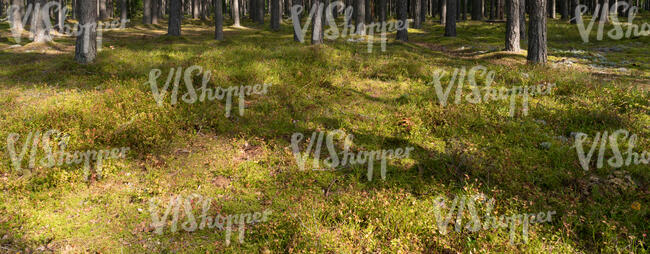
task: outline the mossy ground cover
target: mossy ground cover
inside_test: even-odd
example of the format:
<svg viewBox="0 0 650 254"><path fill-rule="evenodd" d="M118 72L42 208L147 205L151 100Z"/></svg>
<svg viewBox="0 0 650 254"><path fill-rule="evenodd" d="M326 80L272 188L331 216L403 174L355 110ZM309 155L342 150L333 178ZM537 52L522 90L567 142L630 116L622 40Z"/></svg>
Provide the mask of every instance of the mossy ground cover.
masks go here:
<svg viewBox="0 0 650 254"><path fill-rule="evenodd" d="M237 253L266 252L406 253L423 252L628 253L648 253L650 166L644 165L582 170L573 144L554 137L570 137L572 132L584 132L592 137L598 132L625 129L640 136L635 151L650 151L650 36L583 43L575 26L556 20L549 21L549 65L527 66L524 53L502 53L505 24L470 21L458 23L458 38L443 38L443 26L429 20L421 30L409 29L409 43L395 42L391 33L384 53L376 43L369 54L366 43L339 39L318 47L294 42L291 28L286 22L279 33L245 21L243 28L225 27L225 41L213 41L213 28L209 22L184 20L182 37L167 37L165 24L150 26L131 24L127 29L104 32L103 48L94 64L80 65L73 62L74 38L58 36L52 45L27 45L26 35L20 47L15 47L6 23L0 23L0 133L3 155L0 166L0 253L30 250L65 252L135 253L150 252L218 252ZM85 180L82 165L35 167L30 176L16 173L4 144L11 132L26 136L28 132L56 129L71 135L67 151L123 147L131 148L126 160L105 160L102 179ZM411 146L415 148L409 158L389 161L386 180L366 178L366 165L354 165L333 170L300 170L291 151L291 134L338 130L354 135L353 152ZM231 245L225 246L225 232L212 229L170 232L168 226L162 235L152 233L149 201L152 197L166 202L174 196L195 194L216 199L211 213L233 214L272 209L269 221L246 227L244 243L238 243L235 230ZM226 118L224 101L157 105L147 81L150 70L161 69L164 77L173 68L197 65L213 72L208 85L221 87L273 83L266 95L248 97L243 117L235 112ZM527 116L516 110L514 116L508 115L509 102L501 101L441 105L431 82L436 69L470 68L479 64L495 72L494 87L508 87L555 83L556 88L551 95L531 97ZM528 244L519 238L511 244L507 229L440 233L434 217L435 198L479 194L496 199L494 215L556 211L553 221L530 226ZM650 22L648 14L640 16L635 22ZM200 205L194 204L194 214L200 213ZM446 87L451 77L440 79Z"/></svg>

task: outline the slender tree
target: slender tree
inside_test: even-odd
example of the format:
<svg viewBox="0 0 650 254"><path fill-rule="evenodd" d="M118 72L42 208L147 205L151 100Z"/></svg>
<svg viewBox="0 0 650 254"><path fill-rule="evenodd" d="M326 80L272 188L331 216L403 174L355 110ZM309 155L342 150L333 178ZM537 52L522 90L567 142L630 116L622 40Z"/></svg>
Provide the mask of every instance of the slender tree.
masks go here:
<svg viewBox="0 0 650 254"><path fill-rule="evenodd" d="M456 13L457 13L456 9L458 8L457 3L458 5L458 0L446 0L448 10L446 15L445 32L444 36L449 37L455 37L456 35Z"/></svg>
<svg viewBox="0 0 650 254"><path fill-rule="evenodd" d="M299 42L300 42L300 40L298 34L298 30L294 29L294 41ZM294 4L297 5L302 5L303 1L304 0L294 0ZM302 15L303 14L299 13L297 15L297 19L300 20Z"/></svg>
<svg viewBox="0 0 650 254"><path fill-rule="evenodd" d="M530 14L528 44L528 54L527 56L528 62L536 64L540 63L542 64L547 62L547 36L546 17L547 11L546 0L530 0Z"/></svg>
<svg viewBox="0 0 650 254"><path fill-rule="evenodd" d="M356 5L355 16L356 16L355 21L356 26L357 34L361 35L365 35L365 23L364 25L365 17L365 0L353 0L356 1Z"/></svg>
<svg viewBox="0 0 650 254"><path fill-rule="evenodd" d="M506 31L505 50L508 51L516 52L520 51L520 33L519 28L520 16L520 9L519 4L520 0L507 0L506 5L507 10Z"/></svg>
<svg viewBox="0 0 650 254"><path fill-rule="evenodd" d="M168 35L173 36L180 36L181 34L181 25L182 9L182 5L181 0L169 0L170 2L169 16L168 29Z"/></svg>
<svg viewBox="0 0 650 254"><path fill-rule="evenodd" d="M121 0L121 4L120 8L121 14L121 20L124 21L128 18L128 0Z"/></svg>
<svg viewBox="0 0 650 254"><path fill-rule="evenodd" d="M151 11L151 1L153 0L143 0L143 24L151 24L152 20ZM81 0L76 0L79 1L83 1Z"/></svg>
<svg viewBox="0 0 650 254"><path fill-rule="evenodd" d="M441 24L444 25L446 25L447 17L447 0L440 0L441 4L440 15Z"/></svg>
<svg viewBox="0 0 650 254"><path fill-rule="evenodd" d="M76 9L79 25L79 33L77 34L75 48L75 59L78 63L85 64L92 63L96 57L97 53L97 33L96 29L97 23L97 0L77 0L77 11Z"/></svg>
<svg viewBox="0 0 650 254"><path fill-rule="evenodd" d="M371 7L371 1L369 0L365 0L364 6L365 8L365 23L363 24L369 24L373 22L372 12Z"/></svg>
<svg viewBox="0 0 650 254"><path fill-rule="evenodd" d="M99 20L104 20L108 18L107 5L107 0L98 0L99 4Z"/></svg>
<svg viewBox="0 0 650 254"><path fill-rule="evenodd" d="M8 19L11 25L13 31L22 31L24 28L22 21L22 14L24 7L24 2L21 0L12 0L12 5L14 6L8 16Z"/></svg>
<svg viewBox="0 0 650 254"><path fill-rule="evenodd" d="M526 0L519 0L520 11L519 14L520 20L519 24L520 36L520 40L526 40L527 36L526 29L526 13L527 15L526 8Z"/></svg>
<svg viewBox="0 0 650 254"><path fill-rule="evenodd" d="M159 10L159 5L158 0L150 0L151 2L151 24L158 24Z"/></svg>
<svg viewBox="0 0 650 254"><path fill-rule="evenodd" d="M33 43L44 43L52 40L51 39L49 31L50 27L46 27L45 22L46 18L49 24L49 12L43 8L46 4L46 0L35 0L35 6L32 12L32 19L31 28L33 32L34 37L33 38Z"/></svg>
<svg viewBox="0 0 650 254"><path fill-rule="evenodd" d="M421 15L421 11L422 5L421 7L422 0L412 0L413 5L414 9L413 14L413 27L417 29L423 28L422 27L422 21L420 15Z"/></svg>
<svg viewBox="0 0 650 254"><path fill-rule="evenodd" d="M263 25L264 23L265 4L265 1L263 0L257 0L256 4L257 22L258 24Z"/></svg>
<svg viewBox="0 0 650 254"><path fill-rule="evenodd" d="M270 25L272 30L275 31L279 31L280 29L280 21L281 17L280 6L280 0L271 0L271 20Z"/></svg>
<svg viewBox="0 0 650 254"><path fill-rule="evenodd" d="M323 0L316 0L316 4L317 2L319 4L314 7L317 8L316 12L313 16L312 21L312 38L311 43L314 45L318 45L323 44L324 32L325 17L323 9L324 9L324 5Z"/></svg>
<svg viewBox="0 0 650 254"><path fill-rule="evenodd" d="M236 27L240 27L240 13L239 0L233 0L232 3L232 8L233 22L234 22L233 26Z"/></svg>
<svg viewBox="0 0 650 254"><path fill-rule="evenodd" d="M408 14L408 7L407 0L396 0L397 2L397 8L398 8L397 12L399 21L401 21L402 26L398 26L397 35L397 40L406 41L404 42L408 41L408 22L407 18Z"/></svg>
<svg viewBox="0 0 650 254"><path fill-rule="evenodd" d="M382 22L386 22L387 13L387 0L379 0L379 21Z"/></svg>
<svg viewBox="0 0 650 254"><path fill-rule="evenodd" d="M222 8L223 4L222 0L213 0L215 16L215 39L218 40L223 40L223 10Z"/></svg>

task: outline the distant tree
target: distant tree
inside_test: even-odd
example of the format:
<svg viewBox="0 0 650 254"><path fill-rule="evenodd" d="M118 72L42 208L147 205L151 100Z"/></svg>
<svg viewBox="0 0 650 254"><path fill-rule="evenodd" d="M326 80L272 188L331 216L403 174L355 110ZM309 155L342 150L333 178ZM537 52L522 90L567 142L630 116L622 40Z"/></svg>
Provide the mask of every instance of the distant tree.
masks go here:
<svg viewBox="0 0 650 254"><path fill-rule="evenodd" d="M520 51L520 33L519 28L520 16L520 9L519 4L520 0L507 0L506 4L507 14L506 27L506 31L505 50L508 51L516 52Z"/></svg>
<svg viewBox="0 0 650 254"><path fill-rule="evenodd" d="M379 0L379 17L378 17L380 22L386 22L387 13L387 0Z"/></svg>
<svg viewBox="0 0 650 254"><path fill-rule="evenodd" d="M446 0L447 4L448 11L447 11L445 27L445 32L444 36L447 37L455 37L456 35L456 13L457 13L456 9L458 8L457 4L458 0Z"/></svg>
<svg viewBox="0 0 650 254"><path fill-rule="evenodd" d="M281 17L280 6L280 0L271 0L271 20L270 25L272 30L275 31L279 31L280 29L280 21Z"/></svg>
<svg viewBox="0 0 650 254"><path fill-rule="evenodd" d="M152 20L151 11L151 1L153 0L143 0L143 24L151 24ZM76 0L79 1L83 1L81 0Z"/></svg>
<svg viewBox="0 0 650 254"><path fill-rule="evenodd" d="M440 15L440 21L442 25L446 25L447 17L447 0L440 0L441 4Z"/></svg>
<svg viewBox="0 0 650 254"><path fill-rule="evenodd" d="M360 35L365 35L365 26L364 21L365 23L365 0L354 0L356 4L355 15L356 16L355 20L355 24L358 31L356 32Z"/></svg>
<svg viewBox="0 0 650 254"><path fill-rule="evenodd" d="M234 22L233 26L238 27L240 27L240 11L239 0L233 0L232 3L232 10L233 22Z"/></svg>
<svg viewBox="0 0 650 254"><path fill-rule="evenodd" d="M365 0L364 6L365 8L365 23L363 24L369 24L373 22L373 19L371 5L371 1L369 0Z"/></svg>
<svg viewBox="0 0 650 254"><path fill-rule="evenodd" d="M194 19L198 19L199 17L199 0L191 0L192 2L192 18ZM152 0L148 0L150 1Z"/></svg>
<svg viewBox="0 0 650 254"><path fill-rule="evenodd" d="M223 12L222 8L223 4L222 0L213 0L214 5L215 17L215 39L218 40L223 40Z"/></svg>
<svg viewBox="0 0 650 254"><path fill-rule="evenodd" d="M158 24L159 10L159 5L158 0L150 0L151 2L151 24Z"/></svg>
<svg viewBox="0 0 650 254"><path fill-rule="evenodd" d="M261 25L264 24L264 15L265 1L263 0L256 0L256 9L257 17L256 15L257 23Z"/></svg>
<svg viewBox="0 0 650 254"><path fill-rule="evenodd" d="M22 31L24 28L22 21L22 12L24 9L24 4L23 0L12 0L11 4L15 7L11 9L11 11L8 15L8 19L11 25L13 30L18 31Z"/></svg>
<svg viewBox="0 0 650 254"><path fill-rule="evenodd" d="M96 29L97 21L97 0L77 0L77 14L80 33L77 34L75 48L75 59L78 63L85 64L92 63L96 57L97 53L97 33Z"/></svg>
<svg viewBox="0 0 650 254"><path fill-rule="evenodd" d="M181 0L170 0L169 16L168 31L168 35L173 36L180 36L181 34L181 25L182 9L182 5Z"/></svg>
<svg viewBox="0 0 650 254"><path fill-rule="evenodd" d="M429 0L420 0L422 1L421 6L421 13L420 15L421 19L421 23L425 23L426 19L427 11L428 13Z"/></svg>
<svg viewBox="0 0 650 254"><path fill-rule="evenodd" d="M482 0L473 0L472 3L473 3L472 8L472 15L471 13L472 20L481 20L483 19L482 10Z"/></svg>
<svg viewBox="0 0 650 254"><path fill-rule="evenodd" d="M547 63L547 34L546 19L547 13L546 0L530 0L531 7L530 10L529 32L528 41L528 53L527 58L528 62L537 64L538 63Z"/></svg>
<svg viewBox="0 0 650 254"><path fill-rule="evenodd" d="M397 2L397 6L398 18L401 22L403 26L397 26L399 27L397 31L397 40L406 41L404 42L408 41L408 19L407 21L408 15L408 9L407 0L396 0Z"/></svg>
<svg viewBox="0 0 650 254"><path fill-rule="evenodd" d="M312 19L312 38L311 42L314 46L315 45L323 44L324 32L325 17L323 9L324 9L324 5L323 0L316 0L318 4L319 5L314 5L313 9L314 8L318 8L317 9Z"/></svg>
<svg viewBox="0 0 650 254"><path fill-rule="evenodd" d="M559 2L559 7L561 16L561 20L565 21L569 20L569 0L558 0Z"/></svg>
<svg viewBox="0 0 650 254"><path fill-rule="evenodd" d="M413 27L418 29L422 28L422 21L420 16L422 9L421 11L422 5L421 7L422 0L412 0L414 10L413 11L414 16L413 17Z"/></svg>
<svg viewBox="0 0 650 254"><path fill-rule="evenodd" d="M128 0L121 0L120 10L121 12L121 20L126 20L128 15Z"/></svg>
<svg viewBox="0 0 650 254"><path fill-rule="evenodd" d="M99 6L99 20L104 20L108 18L107 5L107 0L98 0Z"/></svg>
<svg viewBox="0 0 650 254"><path fill-rule="evenodd" d="M298 30L294 29L294 41L299 42L300 42L300 40L298 34ZM302 5L302 1L304 0L294 0L294 4L297 5ZM298 15L297 13L297 19L300 20L301 16L302 16L300 12Z"/></svg>
<svg viewBox="0 0 650 254"><path fill-rule="evenodd" d="M520 40L526 40L527 36L526 29L526 13L527 15L526 8L526 0L519 0L520 11L519 14L520 20L519 24L520 36Z"/></svg>

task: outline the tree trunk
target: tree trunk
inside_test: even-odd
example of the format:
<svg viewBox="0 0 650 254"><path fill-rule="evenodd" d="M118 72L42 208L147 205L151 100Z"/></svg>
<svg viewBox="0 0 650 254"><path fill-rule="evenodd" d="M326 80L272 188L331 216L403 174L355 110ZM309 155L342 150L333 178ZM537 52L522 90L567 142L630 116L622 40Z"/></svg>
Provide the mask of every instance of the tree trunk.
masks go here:
<svg viewBox="0 0 650 254"><path fill-rule="evenodd" d="M373 22L372 12L371 5L371 1L369 0L365 0L364 6L365 8L365 23L363 24L369 24Z"/></svg>
<svg viewBox="0 0 650 254"><path fill-rule="evenodd" d="M446 0L447 4L448 11L447 11L445 27L445 32L444 36L447 37L455 37L456 35L456 16L457 10L456 12L458 0Z"/></svg>
<svg viewBox="0 0 650 254"><path fill-rule="evenodd" d="M520 8L519 4L520 0L507 0L506 4L507 12L506 31L505 50L507 51L516 52L520 51L520 32L519 28L520 16Z"/></svg>
<svg viewBox="0 0 650 254"><path fill-rule="evenodd" d="M298 34L298 29L297 31L294 27L294 41L299 42L300 42L300 40ZM302 5L304 0L294 0L294 5ZM299 19L300 21L302 14L297 14L298 21Z"/></svg>
<svg viewBox="0 0 650 254"><path fill-rule="evenodd" d="M257 0L256 4L257 22L258 24L263 25L264 23L265 4L265 1L263 0Z"/></svg>
<svg viewBox="0 0 650 254"><path fill-rule="evenodd" d="M215 15L214 17L215 21L215 39L218 40L223 40L223 5L222 0L213 0Z"/></svg>
<svg viewBox="0 0 650 254"><path fill-rule="evenodd" d="M365 35L365 0L354 0L356 1L356 5L355 16L356 16L355 20L356 30L357 34L361 35Z"/></svg>
<svg viewBox="0 0 650 254"><path fill-rule="evenodd" d="M22 31L24 28L22 21L22 12L24 9L24 2L21 0L12 0L12 5L16 7L14 8L13 8L9 14L8 20L10 23L13 31Z"/></svg>
<svg viewBox="0 0 650 254"><path fill-rule="evenodd" d="M520 40L526 40L527 36L526 29L526 13L527 15L526 8L526 0L519 0L520 11L519 12L520 21L519 24L520 36Z"/></svg>
<svg viewBox="0 0 650 254"><path fill-rule="evenodd" d="M181 25L182 9L182 5L181 0L169 0L170 2L169 16L168 31L168 35L173 36L180 36L181 34Z"/></svg>
<svg viewBox="0 0 650 254"><path fill-rule="evenodd" d="M527 59L529 63L533 63L535 64L542 63L542 64L547 62L547 33L546 20L547 14L546 0L531 0L529 32L528 41L528 52Z"/></svg>
<svg viewBox="0 0 650 254"><path fill-rule="evenodd" d="M151 1L153 0L143 0L143 24L151 24L152 20L151 13ZM80 1L84 1L82 0L77 0Z"/></svg>
<svg viewBox="0 0 650 254"><path fill-rule="evenodd" d="M421 19L421 23L423 24L425 23L428 10L428 2L431 0L420 0L422 1L421 6L421 16L420 14Z"/></svg>
<svg viewBox="0 0 650 254"><path fill-rule="evenodd" d="M422 0L412 0L413 2L414 7L413 24L413 28L419 29L422 28L421 19L420 15L422 10L421 11L422 5L421 7Z"/></svg>
<svg viewBox="0 0 650 254"><path fill-rule="evenodd" d="M66 17L66 13L63 10L66 5L66 4L65 0L59 0L59 3L60 7L57 12L57 22L58 22L57 26L59 30L59 31L63 31Z"/></svg>
<svg viewBox="0 0 650 254"><path fill-rule="evenodd" d="M594 14L594 17L598 16L599 18L599 22L601 22L605 23L609 22L609 0L600 0L600 15Z"/></svg>
<svg viewBox="0 0 650 254"><path fill-rule="evenodd" d="M280 29L280 20L281 16L280 7L280 0L271 0L271 20L270 24L273 31L279 31Z"/></svg>
<svg viewBox="0 0 650 254"><path fill-rule="evenodd" d="M124 23L128 16L128 0L121 0L121 19Z"/></svg>
<svg viewBox="0 0 650 254"><path fill-rule="evenodd" d="M192 18L194 19L198 19L199 17L199 0L191 0L192 2ZM148 0L150 1L152 0Z"/></svg>
<svg viewBox="0 0 650 254"><path fill-rule="evenodd" d="M76 38L75 51L75 61L82 64L92 63L96 57L97 53L97 34L96 30L97 18L97 4L96 0L77 0L77 11L76 9L79 25L79 32Z"/></svg>
<svg viewBox="0 0 650 254"><path fill-rule="evenodd" d="M471 14L472 20L482 20L481 5L481 0L472 0L472 12Z"/></svg>
<svg viewBox="0 0 650 254"><path fill-rule="evenodd" d="M240 19L239 0L233 0L232 12L234 24L235 27L240 27Z"/></svg>
<svg viewBox="0 0 650 254"><path fill-rule="evenodd" d="M158 8L159 8L158 0L150 0L151 2L151 24L158 24L158 18L159 12Z"/></svg>
<svg viewBox="0 0 650 254"><path fill-rule="evenodd" d="M46 3L46 0L36 0L32 12L32 18L31 29L33 33L33 43L44 43L51 40L49 32L50 27L46 27L45 20L46 18L49 22L49 11L42 7L44 7Z"/></svg>
<svg viewBox="0 0 650 254"><path fill-rule="evenodd" d="M99 0L99 20L103 20L107 19L108 13L107 15L106 1L108 0Z"/></svg>
<svg viewBox="0 0 650 254"><path fill-rule="evenodd" d="M445 25L447 22L447 0L440 0L440 24Z"/></svg>
<svg viewBox="0 0 650 254"><path fill-rule="evenodd" d="M552 19L556 19L556 0L549 0L549 17Z"/></svg>
<svg viewBox="0 0 650 254"><path fill-rule="evenodd" d="M387 15L386 10L387 12L387 0L379 0L379 21L382 22L386 22Z"/></svg>
<svg viewBox="0 0 650 254"><path fill-rule="evenodd" d="M570 22L571 24L575 24L580 20L581 22L581 17L575 15L575 9L576 11L578 4L579 6L579 0L568 0L570 1L570 5L569 14L571 16L571 20Z"/></svg>
<svg viewBox="0 0 650 254"><path fill-rule="evenodd" d="M408 13L408 9L407 0L395 0L397 1L397 5L398 19L402 22L402 26L398 26L397 35L396 39L399 40L404 41L408 41L408 23L407 19Z"/></svg>
<svg viewBox="0 0 650 254"><path fill-rule="evenodd" d="M566 21L569 19L569 0L557 0L559 1L559 5L561 16L561 20Z"/></svg>
<svg viewBox="0 0 650 254"><path fill-rule="evenodd" d="M325 16L324 13L324 4L322 0L316 0L318 4L313 7L313 8L317 8L312 20L312 38L311 43L314 45L318 45L323 44Z"/></svg>

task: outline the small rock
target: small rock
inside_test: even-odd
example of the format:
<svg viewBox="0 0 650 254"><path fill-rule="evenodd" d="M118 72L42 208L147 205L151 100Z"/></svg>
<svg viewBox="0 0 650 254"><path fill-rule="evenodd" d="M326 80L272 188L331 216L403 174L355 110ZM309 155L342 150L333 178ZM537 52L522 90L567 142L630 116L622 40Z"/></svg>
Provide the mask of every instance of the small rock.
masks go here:
<svg viewBox="0 0 650 254"><path fill-rule="evenodd" d="M542 142L541 144L540 142L540 147L544 149L550 149L551 145L551 143L549 142Z"/></svg>

